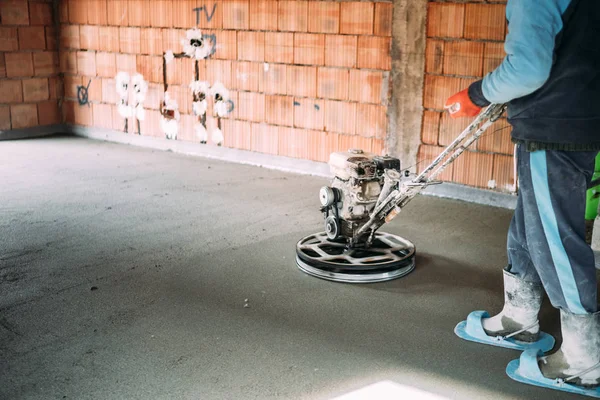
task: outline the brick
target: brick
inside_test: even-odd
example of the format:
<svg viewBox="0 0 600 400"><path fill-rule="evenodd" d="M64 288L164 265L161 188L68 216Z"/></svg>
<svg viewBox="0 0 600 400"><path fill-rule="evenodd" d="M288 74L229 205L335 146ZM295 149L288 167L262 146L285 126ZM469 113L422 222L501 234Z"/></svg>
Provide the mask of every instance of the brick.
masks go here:
<svg viewBox="0 0 600 400"><path fill-rule="evenodd" d="M15 77L30 77L34 75L33 62L32 53L5 53L6 73L8 78Z"/></svg>
<svg viewBox="0 0 600 400"><path fill-rule="evenodd" d="M237 35L237 44L238 48L237 52L239 60L256 61L263 62L265 53L265 32L252 32L240 31Z"/></svg>
<svg viewBox="0 0 600 400"><path fill-rule="evenodd" d="M51 100L56 100L61 98L64 97L63 92L63 84L62 79L57 76L48 78L49 96Z"/></svg>
<svg viewBox="0 0 600 400"><path fill-rule="evenodd" d="M294 113L294 126L301 128L319 130L324 130L324 100L295 98Z"/></svg>
<svg viewBox="0 0 600 400"><path fill-rule="evenodd" d="M386 112L387 108L384 106L368 104L357 104L356 121L356 134L367 137L374 137L378 139L384 139L387 132L387 117Z"/></svg>
<svg viewBox="0 0 600 400"><path fill-rule="evenodd" d="M349 71L345 69L333 68L318 68L317 98L323 98L343 100L347 100L349 93Z"/></svg>
<svg viewBox="0 0 600 400"><path fill-rule="evenodd" d="M214 0L209 3L198 3L196 8L202 8L202 10L197 9L194 13L195 21L196 25L200 28L219 29L223 29L223 2L219 0Z"/></svg>
<svg viewBox="0 0 600 400"><path fill-rule="evenodd" d="M4 78L6 75L6 69L5 58L4 53L0 53L0 78Z"/></svg>
<svg viewBox="0 0 600 400"><path fill-rule="evenodd" d="M119 99L119 97L116 91L116 83L114 79L102 79L101 83L102 87L102 103L116 104Z"/></svg>
<svg viewBox="0 0 600 400"><path fill-rule="evenodd" d="M88 105L84 106L80 106L77 104L75 104L73 112L74 116L74 124L78 125L87 126L93 126L93 119L92 108Z"/></svg>
<svg viewBox="0 0 600 400"><path fill-rule="evenodd" d="M98 102L98 103L102 101L102 79L94 77L82 77L82 86L87 87L88 89L88 98L90 102Z"/></svg>
<svg viewBox="0 0 600 400"><path fill-rule="evenodd" d="M176 59L169 63L166 67L166 82L171 85L177 85L181 84L181 65L182 59ZM140 73L145 76L152 76L152 56L147 56L137 55L137 68ZM154 78L150 80L155 81ZM163 66L164 69L164 63Z"/></svg>
<svg viewBox="0 0 600 400"><path fill-rule="evenodd" d="M75 103L72 101L65 101L62 105L61 109L62 115L62 120L67 124L73 124L75 119L74 115L75 111Z"/></svg>
<svg viewBox="0 0 600 400"><path fill-rule="evenodd" d="M238 111L238 119L256 122L263 122L265 118L265 95L263 94L251 92L238 92L238 104L235 106Z"/></svg>
<svg viewBox="0 0 600 400"><path fill-rule="evenodd" d="M361 149L366 152L371 152L372 150L373 138L356 135L348 136L350 135L339 135L339 139L338 148L341 151L347 151L350 149Z"/></svg>
<svg viewBox="0 0 600 400"><path fill-rule="evenodd" d="M191 81L195 80L195 67L194 60L187 58L182 58L180 64L180 84L185 86L189 85Z"/></svg>
<svg viewBox="0 0 600 400"><path fill-rule="evenodd" d="M495 187L501 191L510 192L514 192L515 181L514 164L514 160L513 156L495 155L494 157L492 178L495 182Z"/></svg>
<svg viewBox="0 0 600 400"><path fill-rule="evenodd" d="M61 115L60 110L58 106L58 102L55 100L49 100L37 104L38 112L39 125L42 126L52 125L61 123Z"/></svg>
<svg viewBox="0 0 600 400"><path fill-rule="evenodd" d="M447 146L458 137L463 130L470 124L472 120L468 118L464 118L452 119L447 112L442 113L440 126L439 133L438 143L443 146Z"/></svg>
<svg viewBox="0 0 600 400"><path fill-rule="evenodd" d="M464 37L471 39L498 40L499 41L504 40L506 24L505 5L499 4L466 4L465 18Z"/></svg>
<svg viewBox="0 0 600 400"><path fill-rule="evenodd" d="M304 159L309 159L309 140L312 136L310 131L303 129L296 129L283 127L279 127L279 143L278 154L283 156Z"/></svg>
<svg viewBox="0 0 600 400"><path fill-rule="evenodd" d="M262 65L257 63L240 61L232 63L232 89L252 91L258 91L258 84L260 72Z"/></svg>
<svg viewBox="0 0 600 400"><path fill-rule="evenodd" d="M441 114L440 112L425 110L423 116L423 122L422 133L421 138L423 143L425 144L438 145L438 140L440 125Z"/></svg>
<svg viewBox="0 0 600 400"><path fill-rule="evenodd" d="M425 78L424 97L423 104L425 108L435 109L440 111L444 110L444 106L447 99L451 96L468 87L472 80L461 78L426 75Z"/></svg>
<svg viewBox="0 0 600 400"><path fill-rule="evenodd" d="M140 125L141 134L145 136L149 136L160 137L164 138L165 136L164 132L161 131L160 124L161 116L159 111L146 110L145 120L141 121ZM119 130L123 130L125 121L118 113L116 106L113 110L113 129ZM130 131L133 127L133 124L130 120L129 127Z"/></svg>
<svg viewBox="0 0 600 400"><path fill-rule="evenodd" d="M253 30L274 31L278 30L278 2L271 0L253 0L249 2L249 29Z"/></svg>
<svg viewBox="0 0 600 400"><path fill-rule="evenodd" d="M29 25L29 15L28 2L21 0L3 0L0 4L0 19L3 25Z"/></svg>
<svg viewBox="0 0 600 400"><path fill-rule="evenodd" d="M148 91L146 95L146 99L144 103L144 107L150 109L159 110L161 103L163 95L163 85L155 83L148 84ZM112 96L112 92L107 94L106 91L105 86L103 86L103 96L108 97L109 95ZM114 95L117 96L115 90ZM113 86L114 88L114 81ZM115 102L116 98L115 96Z"/></svg>
<svg viewBox="0 0 600 400"><path fill-rule="evenodd" d="M181 40L186 37L185 31L178 29L161 29L163 37L162 42L162 46L164 51L171 50L175 53L179 53L178 49L182 50Z"/></svg>
<svg viewBox="0 0 600 400"><path fill-rule="evenodd" d="M511 140L511 134L512 130L510 125L505 118L501 118L492 125L488 129L480 138L477 143L477 148L479 151L505 154L513 154L514 150L514 145Z"/></svg>
<svg viewBox="0 0 600 400"><path fill-rule="evenodd" d="M418 151L417 162L417 172L420 173L438 157L445 148L436 146L425 145L421 145ZM453 166L451 163L440 175L435 178L437 180L448 181L452 181L453 177Z"/></svg>
<svg viewBox="0 0 600 400"><path fill-rule="evenodd" d="M364 68L386 70L391 70L391 52L390 54L391 39L386 37L364 36L360 36L358 39L358 57L357 64L358 68Z"/></svg>
<svg viewBox="0 0 600 400"><path fill-rule="evenodd" d="M172 26L178 28L183 28L188 29L196 27L196 12L192 11L197 7L197 0L177 0L172 2L172 6L173 10L172 12L173 16ZM202 16L202 13L198 14Z"/></svg>
<svg viewBox="0 0 600 400"><path fill-rule="evenodd" d="M120 48L120 52L125 53L138 54L141 52L140 39L141 39L140 32L140 28L128 27L119 27Z"/></svg>
<svg viewBox="0 0 600 400"><path fill-rule="evenodd" d="M18 50L19 46L18 37L18 33L17 28L13 28L0 26L0 51L14 51Z"/></svg>
<svg viewBox="0 0 600 400"><path fill-rule="evenodd" d="M313 161L328 162L331 153L339 150L339 137L342 136L335 133L311 131L309 134L309 145L310 151L309 156Z"/></svg>
<svg viewBox="0 0 600 400"><path fill-rule="evenodd" d="M212 33L216 35L217 45L218 47L216 53L212 57L220 59L238 60L237 51L237 31L213 31ZM207 33L209 31L203 31ZM263 47L264 49L264 42Z"/></svg>
<svg viewBox="0 0 600 400"><path fill-rule="evenodd" d="M140 28L140 50L141 54L156 55L162 56L164 54L163 49L163 33L161 29L155 28Z"/></svg>
<svg viewBox="0 0 600 400"><path fill-rule="evenodd" d="M317 68L310 66L295 66L289 65L287 68L287 94L302 97L316 97L317 79Z"/></svg>
<svg viewBox="0 0 600 400"><path fill-rule="evenodd" d="M93 122L93 126L99 128L112 129L113 124L112 117L112 106L107 104L93 104L92 106Z"/></svg>
<svg viewBox="0 0 600 400"><path fill-rule="evenodd" d="M325 54L325 65L330 66L335 66L352 68L356 68L357 58L357 48L358 38L357 36L343 35L326 35Z"/></svg>
<svg viewBox="0 0 600 400"><path fill-rule="evenodd" d="M136 56L133 54L117 54L116 56L117 70L118 72L122 71L131 74L136 72Z"/></svg>
<svg viewBox="0 0 600 400"><path fill-rule="evenodd" d="M149 6L151 7L150 18L150 23L152 27L158 27L171 28L173 25L173 0L153 0Z"/></svg>
<svg viewBox="0 0 600 400"><path fill-rule="evenodd" d="M213 84L217 82L221 82L226 88L232 88L232 62L228 60L206 60L206 76L207 80Z"/></svg>
<svg viewBox="0 0 600 400"><path fill-rule="evenodd" d="M69 18L68 1L62 0L64 1L59 1L59 22L62 23L67 23L69 22Z"/></svg>
<svg viewBox="0 0 600 400"><path fill-rule="evenodd" d="M88 0L86 6L88 14L87 16L89 24L96 25L107 25L108 21L107 0Z"/></svg>
<svg viewBox="0 0 600 400"><path fill-rule="evenodd" d="M275 155L278 155L279 139L279 127L262 123L252 123L251 148L252 151L257 152Z"/></svg>
<svg viewBox="0 0 600 400"><path fill-rule="evenodd" d="M317 65L325 65L325 35L309 33L296 33L294 36L294 64Z"/></svg>
<svg viewBox="0 0 600 400"><path fill-rule="evenodd" d="M33 127L38 125L38 119L37 108L36 104L19 104L15 105L10 105L12 129L28 128Z"/></svg>
<svg viewBox="0 0 600 400"><path fill-rule="evenodd" d="M107 0L107 24L113 26L129 26L128 9L128 0Z"/></svg>
<svg viewBox="0 0 600 400"><path fill-rule="evenodd" d="M340 17L340 33L345 34L356 34L369 35L373 34L374 10L374 4L371 2L341 2Z"/></svg>
<svg viewBox="0 0 600 400"><path fill-rule="evenodd" d="M68 5L69 22L73 24L88 24L88 19L87 10L88 2L79 0L68 0ZM62 0L63 2L67 0Z"/></svg>
<svg viewBox="0 0 600 400"><path fill-rule="evenodd" d="M251 150L251 145L252 127L251 122L230 120L222 120L223 127L224 143L222 144L226 147L235 148L245 150Z"/></svg>
<svg viewBox="0 0 600 400"><path fill-rule="evenodd" d="M443 3L435 3L429 2L428 7L427 36L430 37L445 37L458 38L463 37L465 16L465 4Z"/></svg>
<svg viewBox="0 0 600 400"><path fill-rule="evenodd" d="M81 77L79 76L68 76L68 75L64 77L64 79L65 97L70 98L77 98L77 94L78 88L82 83Z"/></svg>
<svg viewBox="0 0 600 400"><path fill-rule="evenodd" d="M325 100L324 114L324 129L329 132L335 132L344 134L353 135L356 133L356 103L352 103L340 101Z"/></svg>
<svg viewBox="0 0 600 400"><path fill-rule="evenodd" d="M162 83L164 79L163 74L163 61L162 57L156 56L150 56L138 55L136 58L136 72L141 73L147 82ZM167 83L172 84L178 84L180 80L179 73L180 70L173 68L171 63L167 68L167 73L171 72L171 76L167 75ZM172 75L174 71L177 75Z"/></svg>
<svg viewBox="0 0 600 400"><path fill-rule="evenodd" d="M119 52L120 48L119 35L119 27L98 27L99 45L99 50L107 52Z"/></svg>
<svg viewBox="0 0 600 400"><path fill-rule="evenodd" d="M29 7L30 25L38 25L47 26L53 24L52 5L49 3L45 3L29 2Z"/></svg>
<svg viewBox="0 0 600 400"><path fill-rule="evenodd" d="M482 76L484 43L478 42L459 41L457 42L446 42L444 49L444 54L443 73L447 75L452 75L471 76L478 77Z"/></svg>
<svg viewBox="0 0 600 400"><path fill-rule="evenodd" d="M9 130L11 129L10 108L8 105L0 105L0 131L5 130Z"/></svg>
<svg viewBox="0 0 600 400"><path fill-rule="evenodd" d="M287 96L277 96L265 95L265 121L271 124L289 126L293 126L294 122L294 98Z"/></svg>
<svg viewBox="0 0 600 400"><path fill-rule="evenodd" d="M223 29L246 30L249 28L249 0L228 0L222 2L223 12Z"/></svg>
<svg viewBox="0 0 600 400"><path fill-rule="evenodd" d="M308 31L312 33L324 33L337 34L340 30L340 5L336 2L322 2L310 1L308 7Z"/></svg>
<svg viewBox="0 0 600 400"><path fill-rule="evenodd" d="M100 77L111 78L115 77L117 73L116 66L116 59L115 54L111 53L102 52L98 52L96 55L96 61L97 75Z"/></svg>
<svg viewBox="0 0 600 400"><path fill-rule="evenodd" d="M273 64L266 68L262 68L259 77L259 91L264 93L275 94L286 94L287 88L287 66L283 64Z"/></svg>
<svg viewBox="0 0 600 400"><path fill-rule="evenodd" d="M461 156L454 161L453 176L453 181L457 183L483 188L487 188L489 182L492 178L493 160L493 155L489 154L477 153L469 151L465 151Z"/></svg>
<svg viewBox="0 0 600 400"><path fill-rule="evenodd" d="M45 30L43 26L35 26L31 27L18 27L19 42L19 46L20 50L42 50L46 49L46 45Z"/></svg>
<svg viewBox="0 0 600 400"><path fill-rule="evenodd" d="M61 48L80 49L80 35L79 26L75 25L61 25L60 34L60 40Z"/></svg>
<svg viewBox="0 0 600 400"><path fill-rule="evenodd" d="M296 0L294 1L279 1L278 18L278 29L281 31L307 32L308 28L308 1L300 1Z"/></svg>
<svg viewBox="0 0 600 400"><path fill-rule="evenodd" d="M79 27L80 37L80 43L81 49L96 50L100 50L99 35L99 31L98 26L83 25Z"/></svg>
<svg viewBox="0 0 600 400"><path fill-rule="evenodd" d="M444 58L444 48L445 42L441 40L433 39L427 39L426 44L426 54L425 69L426 73L437 74L442 74L443 70Z"/></svg>
<svg viewBox="0 0 600 400"><path fill-rule="evenodd" d="M506 55L503 43L485 43L483 65L483 74L485 75L491 72L499 66L502 62Z"/></svg>
<svg viewBox="0 0 600 400"><path fill-rule="evenodd" d="M0 93L2 93L2 96L0 96L0 103L19 103L23 102L22 80L8 80L4 79L0 81Z"/></svg>
<svg viewBox="0 0 600 400"><path fill-rule="evenodd" d="M294 57L294 48L293 44L294 38L294 33L265 32L265 61L279 63L292 64Z"/></svg>
<svg viewBox="0 0 600 400"><path fill-rule="evenodd" d="M375 5L374 33L374 35L381 36L392 36L392 27L393 3L388 3L377 2Z"/></svg>
<svg viewBox="0 0 600 400"><path fill-rule="evenodd" d="M380 155L385 156L383 155L388 155L389 153L386 149L384 140L376 139L372 139L372 146L371 151L373 154Z"/></svg>
<svg viewBox="0 0 600 400"><path fill-rule="evenodd" d="M145 0L128 0L128 4L127 15L129 26L134 27L147 27L151 26L151 5L149 1Z"/></svg>
<svg viewBox="0 0 600 400"><path fill-rule="evenodd" d="M49 50L58 50L58 36L57 31L54 26L46 26L45 28L46 42L46 48Z"/></svg>
<svg viewBox="0 0 600 400"><path fill-rule="evenodd" d="M96 74L96 65L95 52L79 51L81 52L77 52L77 69L78 73L82 75L95 76Z"/></svg>
<svg viewBox="0 0 600 400"><path fill-rule="evenodd" d="M59 60L60 70L62 73L66 73L77 74L77 56L76 52L63 51L59 53Z"/></svg>
<svg viewBox="0 0 600 400"><path fill-rule="evenodd" d="M32 103L49 99L48 86L48 79L44 78L35 78L31 79L23 79L23 101L27 103Z"/></svg>

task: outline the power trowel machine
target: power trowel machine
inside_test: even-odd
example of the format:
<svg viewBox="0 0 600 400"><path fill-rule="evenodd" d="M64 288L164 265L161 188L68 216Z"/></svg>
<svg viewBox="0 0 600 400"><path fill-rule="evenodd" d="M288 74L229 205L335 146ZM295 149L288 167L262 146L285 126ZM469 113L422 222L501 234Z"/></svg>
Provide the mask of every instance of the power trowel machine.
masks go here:
<svg viewBox="0 0 600 400"><path fill-rule="evenodd" d="M331 154L329 164L334 177L331 185L321 188L319 195L325 222L325 231L309 235L298 242L296 249L298 268L311 275L333 281L355 283L381 282L398 278L410 273L415 268L415 246L409 241L399 236L377 231L380 227L394 219L410 200L428 186L441 183L435 179L489 128L505 111L506 105L492 104L485 109L433 162L413 178L403 173L399 159L386 156L378 156L356 149Z"/></svg>

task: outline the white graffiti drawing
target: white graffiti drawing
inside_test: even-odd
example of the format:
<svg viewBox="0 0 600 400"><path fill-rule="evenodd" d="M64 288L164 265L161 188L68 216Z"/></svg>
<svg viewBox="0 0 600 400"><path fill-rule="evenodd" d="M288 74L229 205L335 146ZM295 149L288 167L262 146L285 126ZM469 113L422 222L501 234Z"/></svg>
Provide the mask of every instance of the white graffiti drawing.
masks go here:
<svg viewBox="0 0 600 400"><path fill-rule="evenodd" d="M209 41L205 38L200 30L196 28L186 31L186 39L181 39L181 43L183 47L183 51L186 56L199 60L205 59L210 56L213 50L213 47Z"/></svg>
<svg viewBox="0 0 600 400"><path fill-rule="evenodd" d="M119 97L117 104L117 109L120 115L125 119L124 132L128 132L128 120L131 118L137 118L137 129L139 135L141 133L140 121L144 120L145 116L145 111L143 105L148 88L148 86L142 75L138 73L132 77L126 72L120 71L115 78L116 91ZM130 106L130 99L132 96L132 103ZM132 89L133 93L129 94Z"/></svg>
<svg viewBox="0 0 600 400"><path fill-rule="evenodd" d="M161 122L161 128L165 134L167 139L173 140L177 139L179 128L180 114L177 102L175 99L171 99L169 93L165 91L163 105L161 115L162 113Z"/></svg>

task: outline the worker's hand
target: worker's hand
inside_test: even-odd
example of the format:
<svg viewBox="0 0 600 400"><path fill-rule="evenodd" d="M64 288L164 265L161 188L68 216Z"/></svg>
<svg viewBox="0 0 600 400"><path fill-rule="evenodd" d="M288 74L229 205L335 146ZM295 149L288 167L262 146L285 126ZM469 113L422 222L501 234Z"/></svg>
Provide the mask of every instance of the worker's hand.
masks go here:
<svg viewBox="0 0 600 400"><path fill-rule="evenodd" d="M451 118L468 117L473 117L478 115L482 108L473 103L468 93L468 89L466 89L452 96L446 101L445 108L448 109Z"/></svg>

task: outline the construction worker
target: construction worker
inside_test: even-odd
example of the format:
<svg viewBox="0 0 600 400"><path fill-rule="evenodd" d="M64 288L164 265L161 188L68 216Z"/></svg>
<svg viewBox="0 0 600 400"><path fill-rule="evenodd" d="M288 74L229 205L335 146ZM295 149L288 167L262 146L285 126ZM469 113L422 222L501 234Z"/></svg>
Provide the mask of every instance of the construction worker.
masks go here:
<svg viewBox="0 0 600 400"><path fill-rule="evenodd" d="M508 264L504 271L505 304L501 313L491 317L485 312L474 312L456 328L456 333L465 339L500 346L524 350L521 358L510 363L506 372L515 380L539 386L600 397L600 315L597 303L597 280L593 253L585 238L585 221L586 191L594 171L595 158L600 148L600 0L508 0L506 10L508 33L505 43L506 57L494 71L448 99L446 105L453 118L475 116L490 103L507 103L508 120L512 127L512 139L517 145L519 188L518 203L509 229L507 245ZM549 355L543 354L554 346L553 337L539 331L538 317L544 290L554 307L560 310L562 344L559 350Z"/></svg>

